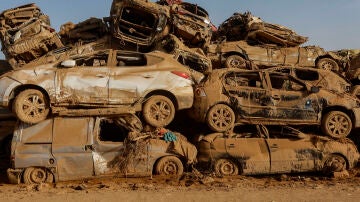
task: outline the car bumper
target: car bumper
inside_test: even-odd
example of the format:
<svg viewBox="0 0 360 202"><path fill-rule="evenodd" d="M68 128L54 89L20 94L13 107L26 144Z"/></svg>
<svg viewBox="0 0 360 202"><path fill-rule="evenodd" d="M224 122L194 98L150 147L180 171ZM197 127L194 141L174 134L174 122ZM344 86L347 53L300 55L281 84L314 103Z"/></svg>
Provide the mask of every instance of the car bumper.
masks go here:
<svg viewBox="0 0 360 202"><path fill-rule="evenodd" d="M352 110L354 114L355 118L354 126L355 128L359 128L360 126L360 108L353 108Z"/></svg>
<svg viewBox="0 0 360 202"><path fill-rule="evenodd" d="M206 96L204 97L197 96L194 98L194 102L193 106L190 111L189 115L191 118L200 122L205 122L206 117L209 106L208 108L208 102Z"/></svg>
<svg viewBox="0 0 360 202"><path fill-rule="evenodd" d="M190 86L186 88L183 88L185 87L179 88L172 90L172 92L175 96L178 104L178 108L179 110L183 109L187 109L192 107L193 106L194 98L193 88Z"/></svg>
<svg viewBox="0 0 360 202"><path fill-rule="evenodd" d="M23 171L23 169L14 169L10 168L8 169L7 170L7 175L8 179L11 184L20 184L21 180L21 175Z"/></svg>

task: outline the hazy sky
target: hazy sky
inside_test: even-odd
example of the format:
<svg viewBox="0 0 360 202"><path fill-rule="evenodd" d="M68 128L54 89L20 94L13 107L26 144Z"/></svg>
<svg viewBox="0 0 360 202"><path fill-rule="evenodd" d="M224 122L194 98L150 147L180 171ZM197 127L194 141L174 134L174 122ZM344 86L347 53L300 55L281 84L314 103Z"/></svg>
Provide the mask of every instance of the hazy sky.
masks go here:
<svg viewBox="0 0 360 202"><path fill-rule="evenodd" d="M208 11L212 20L215 25L219 25L226 19L236 12L241 12L250 11L254 15L260 17L267 22L279 24L289 27L301 35L309 37L309 42L305 45L319 45L327 50L348 49L360 49L360 25L359 21L360 17L360 0L346 0L342 1L336 0L188 0L188 2L195 3L204 8ZM0 11L29 3L35 3L42 9L43 13L49 15L53 26L58 31L60 26L69 21L77 23L92 17L98 17L100 18L108 16L112 0L29 0L1 0ZM5 58L0 52L0 59Z"/></svg>

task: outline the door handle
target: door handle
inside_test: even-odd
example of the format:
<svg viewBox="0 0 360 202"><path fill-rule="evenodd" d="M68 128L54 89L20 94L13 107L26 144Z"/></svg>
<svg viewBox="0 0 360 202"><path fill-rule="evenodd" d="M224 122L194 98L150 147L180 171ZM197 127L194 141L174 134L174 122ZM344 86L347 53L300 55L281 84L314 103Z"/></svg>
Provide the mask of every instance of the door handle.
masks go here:
<svg viewBox="0 0 360 202"><path fill-rule="evenodd" d="M279 99L280 101L280 96L278 95L273 95L272 98L273 99L278 101Z"/></svg>
<svg viewBox="0 0 360 202"><path fill-rule="evenodd" d="M97 74L96 77L103 78L105 78L107 76L102 74Z"/></svg>
<svg viewBox="0 0 360 202"><path fill-rule="evenodd" d="M274 144L270 147L273 149L277 149L278 147L278 145L276 144Z"/></svg>
<svg viewBox="0 0 360 202"><path fill-rule="evenodd" d="M235 148L235 145L234 144L230 144L229 143L228 148Z"/></svg>
<svg viewBox="0 0 360 202"><path fill-rule="evenodd" d="M153 78L153 76L149 75L144 75L143 78L148 78L146 79L150 78Z"/></svg>

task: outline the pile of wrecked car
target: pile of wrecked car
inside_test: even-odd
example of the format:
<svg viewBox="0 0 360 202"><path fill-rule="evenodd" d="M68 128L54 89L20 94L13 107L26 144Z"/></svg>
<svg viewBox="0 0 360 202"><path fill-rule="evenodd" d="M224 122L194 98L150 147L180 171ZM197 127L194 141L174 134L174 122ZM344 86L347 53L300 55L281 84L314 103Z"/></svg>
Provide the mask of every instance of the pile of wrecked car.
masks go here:
<svg viewBox="0 0 360 202"><path fill-rule="evenodd" d="M0 33L3 51L7 61L1 62L0 91L0 109L8 109L18 121L12 135L0 134L9 153L10 167L7 171L10 183L31 183L54 182L104 176L147 176L153 174L179 176L184 172L198 169L207 172L214 172L219 176L323 171L326 175L355 168L360 156L356 146L348 137L354 128L360 128L360 107L358 77L356 64L357 53L328 52L318 46L302 46L308 39L283 26L265 22L249 13L236 13L217 28L211 22L208 12L200 6L178 0L161 0L157 2L141 0L113 0L109 16L102 19L92 18L76 24L68 22L61 26L59 34L50 27L50 20L34 3L7 10L0 14ZM178 114L186 116L187 125L203 131L199 133L186 133L187 137L175 131L185 131L172 123ZM309 133L301 130L305 125L321 129Z"/></svg>

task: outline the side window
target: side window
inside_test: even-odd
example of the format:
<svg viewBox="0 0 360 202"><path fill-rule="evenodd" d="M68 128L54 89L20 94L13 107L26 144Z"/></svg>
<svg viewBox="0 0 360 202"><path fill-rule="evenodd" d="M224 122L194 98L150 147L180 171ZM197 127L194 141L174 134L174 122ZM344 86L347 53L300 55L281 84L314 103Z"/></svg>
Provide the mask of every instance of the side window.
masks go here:
<svg viewBox="0 0 360 202"><path fill-rule="evenodd" d="M75 59L76 65L77 66L87 66L87 67L91 66L96 67L105 66L107 65L108 55L109 54L100 54L98 55L94 55L87 57L83 57Z"/></svg>
<svg viewBox="0 0 360 202"><path fill-rule="evenodd" d="M144 54L134 53L130 53L118 52L116 56L116 60L117 60L116 66L120 67L137 66L146 66L147 64L147 59Z"/></svg>
<svg viewBox="0 0 360 202"><path fill-rule="evenodd" d="M315 81L319 80L319 73L317 71L305 70L296 69L295 72L296 78L301 79L299 80L311 81Z"/></svg>
<svg viewBox="0 0 360 202"><path fill-rule="evenodd" d="M225 85L233 87L239 87L243 86L246 87L263 88L262 83L260 76L258 72L229 72L225 77Z"/></svg>
<svg viewBox="0 0 360 202"><path fill-rule="evenodd" d="M287 76L279 74L270 74L270 79L272 88L275 89L289 91L302 91L306 89L304 85L293 79Z"/></svg>
<svg viewBox="0 0 360 202"><path fill-rule="evenodd" d="M128 131L114 121L110 119L103 119L102 121L101 119L100 125L99 140L103 142L123 142L127 136L127 133Z"/></svg>

